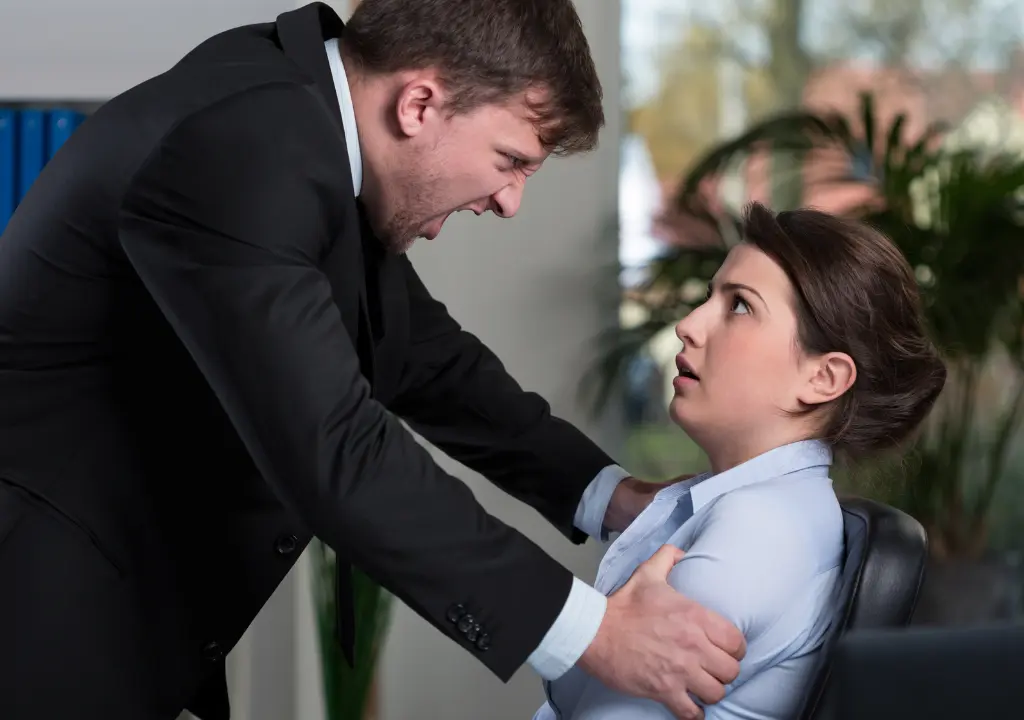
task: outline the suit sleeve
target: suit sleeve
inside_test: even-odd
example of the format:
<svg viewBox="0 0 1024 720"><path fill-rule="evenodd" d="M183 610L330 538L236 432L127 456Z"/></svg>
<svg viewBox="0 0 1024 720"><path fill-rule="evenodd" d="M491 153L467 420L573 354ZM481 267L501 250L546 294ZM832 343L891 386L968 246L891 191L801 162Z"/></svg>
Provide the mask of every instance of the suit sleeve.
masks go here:
<svg viewBox="0 0 1024 720"><path fill-rule="evenodd" d="M588 536L573 524L585 490L613 460L571 424L552 415L548 404L541 396L524 390L507 372L498 358L477 337L463 330L447 311L444 305L431 296L407 258L403 259L410 300L412 343L399 395L389 406L419 433L450 456L484 476L510 494L537 509L551 523L578 544Z"/></svg>
<svg viewBox="0 0 1024 720"><path fill-rule="evenodd" d="M507 680L537 646L566 602L573 576L528 539L484 512L465 485L441 470L399 421L372 398L318 260L340 229L332 226L340 166L345 171L344 147L330 119L303 87L284 86L249 91L192 116L167 136L136 175L124 199L119 218L119 238L128 260L209 383L266 481L317 536L350 559L445 634L470 651L503 680ZM490 639L489 648L477 648L445 615L458 604L474 616Z"/></svg>

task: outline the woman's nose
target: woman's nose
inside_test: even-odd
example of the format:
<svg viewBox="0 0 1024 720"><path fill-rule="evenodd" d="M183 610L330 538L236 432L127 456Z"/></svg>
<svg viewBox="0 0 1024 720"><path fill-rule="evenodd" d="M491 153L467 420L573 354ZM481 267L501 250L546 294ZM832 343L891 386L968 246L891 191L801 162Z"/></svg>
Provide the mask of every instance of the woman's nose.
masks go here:
<svg viewBox="0 0 1024 720"><path fill-rule="evenodd" d="M677 324L675 329L676 335L686 346L695 347L702 345L704 332L701 327L700 306L682 318Z"/></svg>

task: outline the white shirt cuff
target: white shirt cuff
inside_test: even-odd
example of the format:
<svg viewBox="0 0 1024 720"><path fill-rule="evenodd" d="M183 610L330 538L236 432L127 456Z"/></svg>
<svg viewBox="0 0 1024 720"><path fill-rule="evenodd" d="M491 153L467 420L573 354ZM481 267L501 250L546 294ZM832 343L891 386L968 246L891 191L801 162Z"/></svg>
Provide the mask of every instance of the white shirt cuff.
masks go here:
<svg viewBox="0 0 1024 720"><path fill-rule="evenodd" d="M545 703L535 714L532 720L558 720L557 716L549 703Z"/></svg>
<svg viewBox="0 0 1024 720"><path fill-rule="evenodd" d="M574 523L575 527L589 536L603 541L608 539L608 533L604 527L604 519L612 496L615 489L621 481L631 474L616 464L603 469L588 486L584 492L575 514Z"/></svg>
<svg viewBox="0 0 1024 720"><path fill-rule="evenodd" d="M562 611L537 648L528 658L528 664L544 679L550 681L556 680L574 665L593 641L606 612L607 598L592 587L574 577L572 587Z"/></svg>

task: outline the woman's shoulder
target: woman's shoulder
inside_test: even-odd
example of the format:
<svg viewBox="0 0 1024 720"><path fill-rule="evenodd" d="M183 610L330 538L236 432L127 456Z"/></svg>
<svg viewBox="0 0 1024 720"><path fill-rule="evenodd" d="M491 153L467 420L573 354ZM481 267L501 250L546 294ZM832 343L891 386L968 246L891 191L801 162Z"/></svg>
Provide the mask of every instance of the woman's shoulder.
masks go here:
<svg viewBox="0 0 1024 720"><path fill-rule="evenodd" d="M826 478L805 488L803 482L758 483L723 494L707 507L701 514L683 560L670 576L672 586L733 621L751 640L798 606L818 607L841 566L843 550L843 523L838 501ZM793 627L794 634L817 621L809 609L805 622Z"/></svg>
<svg viewBox="0 0 1024 720"><path fill-rule="evenodd" d="M706 516L693 540L705 535L710 539L730 537L729 545L735 548L732 554L761 557L765 552L777 556L784 553L788 560L785 566L794 572L815 573L833 566L841 556L843 545L843 523L841 507L828 477L802 476L798 474L764 481L725 493L707 508Z"/></svg>

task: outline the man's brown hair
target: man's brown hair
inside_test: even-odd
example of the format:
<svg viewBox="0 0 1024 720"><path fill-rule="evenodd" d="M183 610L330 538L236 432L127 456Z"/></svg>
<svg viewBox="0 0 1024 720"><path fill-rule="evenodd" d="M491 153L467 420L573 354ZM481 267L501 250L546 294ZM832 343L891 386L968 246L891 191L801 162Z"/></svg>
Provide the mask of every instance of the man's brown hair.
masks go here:
<svg viewBox="0 0 1024 720"><path fill-rule="evenodd" d="M865 223L806 208L775 214L756 202L747 210L743 238L777 262L793 284L799 344L805 352L815 355L838 351L850 355L858 369L855 383L836 403L822 429L822 436L844 455L853 458L897 447L913 433L933 406L946 381L946 367L926 333L917 283L907 260L891 240Z"/></svg>
<svg viewBox="0 0 1024 720"><path fill-rule="evenodd" d="M505 102L529 90L542 90L542 101L531 105L542 144L553 154L569 154L594 149L603 120L602 91L582 26L571 0L361 0L344 30L343 43L346 54L368 73L390 73L409 69L436 68L450 95L448 109L454 113L465 112L485 104Z"/></svg>

